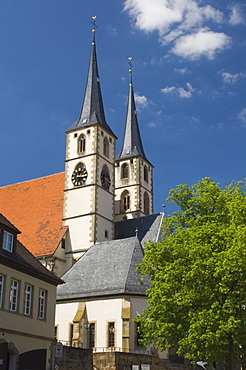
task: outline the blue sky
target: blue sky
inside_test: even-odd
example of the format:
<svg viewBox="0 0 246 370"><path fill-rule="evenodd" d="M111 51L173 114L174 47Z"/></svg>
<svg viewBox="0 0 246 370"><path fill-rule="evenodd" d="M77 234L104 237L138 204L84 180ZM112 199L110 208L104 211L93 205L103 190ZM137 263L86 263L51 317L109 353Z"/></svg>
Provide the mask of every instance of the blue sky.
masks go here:
<svg viewBox="0 0 246 370"><path fill-rule="evenodd" d="M161 211L169 190L179 184L191 185L207 175L224 186L235 180L242 180L245 176L246 152L245 148L246 138L246 38L246 6L244 2L208 0L117 0L106 2L102 0L0 0L0 111L1 143L0 147L1 163L0 187L7 185L63 171L65 154L65 132L79 116L83 98L87 74L91 44L91 16L97 15L97 27L96 40L100 79L107 122L118 137L117 154L121 145L125 120L129 77L127 57L132 56L134 89L138 110L138 118L143 142L147 158L155 166L154 173L155 213ZM172 213L172 206L168 205L167 211Z"/></svg>

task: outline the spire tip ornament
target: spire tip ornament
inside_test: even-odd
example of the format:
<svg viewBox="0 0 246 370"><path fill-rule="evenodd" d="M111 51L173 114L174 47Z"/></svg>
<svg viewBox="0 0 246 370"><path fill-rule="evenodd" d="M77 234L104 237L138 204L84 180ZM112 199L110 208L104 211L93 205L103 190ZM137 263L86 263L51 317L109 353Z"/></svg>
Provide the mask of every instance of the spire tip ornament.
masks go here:
<svg viewBox="0 0 246 370"><path fill-rule="evenodd" d="M94 26L92 30L93 33L97 32L96 31L96 27L97 27L96 23L96 19L97 17L96 16L92 16L93 21L91 21L92 25Z"/></svg>
<svg viewBox="0 0 246 370"><path fill-rule="evenodd" d="M132 73L132 65L131 60L132 62L132 57L128 57L129 62L128 62L130 67L129 72Z"/></svg>

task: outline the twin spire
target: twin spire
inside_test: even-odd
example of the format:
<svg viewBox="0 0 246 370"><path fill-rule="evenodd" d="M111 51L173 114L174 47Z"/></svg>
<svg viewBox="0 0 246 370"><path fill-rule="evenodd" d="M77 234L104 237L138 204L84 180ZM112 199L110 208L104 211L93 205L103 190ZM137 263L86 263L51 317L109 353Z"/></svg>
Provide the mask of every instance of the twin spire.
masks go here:
<svg viewBox="0 0 246 370"><path fill-rule="evenodd" d="M93 124L99 124L107 131L114 136L115 135L107 123L105 116L101 90L98 69L96 50L95 34L96 32L95 17L93 17L94 21L93 23L94 27L92 31L92 44L88 74L86 87L81 111L79 119L70 127L68 131L92 125ZM131 157L140 156L146 160L147 160L144 151L140 134L136 110L133 87L132 80L132 67L130 61L130 82L128 98L128 102L123 143L120 153L117 159L122 159Z"/></svg>

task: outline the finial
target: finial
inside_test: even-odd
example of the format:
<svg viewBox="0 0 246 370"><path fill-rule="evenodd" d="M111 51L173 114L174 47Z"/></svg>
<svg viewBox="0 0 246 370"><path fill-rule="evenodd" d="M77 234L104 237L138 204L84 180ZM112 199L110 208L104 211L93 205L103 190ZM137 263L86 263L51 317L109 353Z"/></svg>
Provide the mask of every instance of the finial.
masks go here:
<svg viewBox="0 0 246 370"><path fill-rule="evenodd" d="M138 237L138 228L136 228L135 231L136 237Z"/></svg>
<svg viewBox="0 0 246 370"><path fill-rule="evenodd" d="M96 16L92 16L93 21L91 21L91 22L94 27L92 30L93 33L97 32L96 31L95 27L96 28L97 27L96 23L96 19L97 17Z"/></svg>
<svg viewBox="0 0 246 370"><path fill-rule="evenodd" d="M132 65L131 60L132 62L132 57L128 57L129 62L128 62L130 67L129 72L132 73Z"/></svg>

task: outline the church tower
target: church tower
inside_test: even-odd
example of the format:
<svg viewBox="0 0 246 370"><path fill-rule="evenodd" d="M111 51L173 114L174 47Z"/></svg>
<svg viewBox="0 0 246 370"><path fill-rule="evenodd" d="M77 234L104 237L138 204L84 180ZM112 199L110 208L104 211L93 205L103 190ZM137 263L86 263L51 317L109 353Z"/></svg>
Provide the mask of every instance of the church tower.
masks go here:
<svg viewBox="0 0 246 370"><path fill-rule="evenodd" d="M123 144L119 155L116 159L115 166L115 221L119 221L123 219L127 219L144 216L153 213L153 192L152 175L153 167L146 157L144 151L140 134L136 110L133 87L132 80L132 69L130 69L130 82L128 98L128 103Z"/></svg>
<svg viewBox="0 0 246 370"><path fill-rule="evenodd" d="M65 177L64 196L64 215L63 220L65 225L69 226L69 242L74 258L78 258L94 243L98 241L111 240L114 236L114 186L115 180L114 176L115 144L116 137L108 125L105 118L97 62L95 36L95 29L93 29L92 44L90 60L86 88L80 116L78 120L68 129L66 143Z"/></svg>

